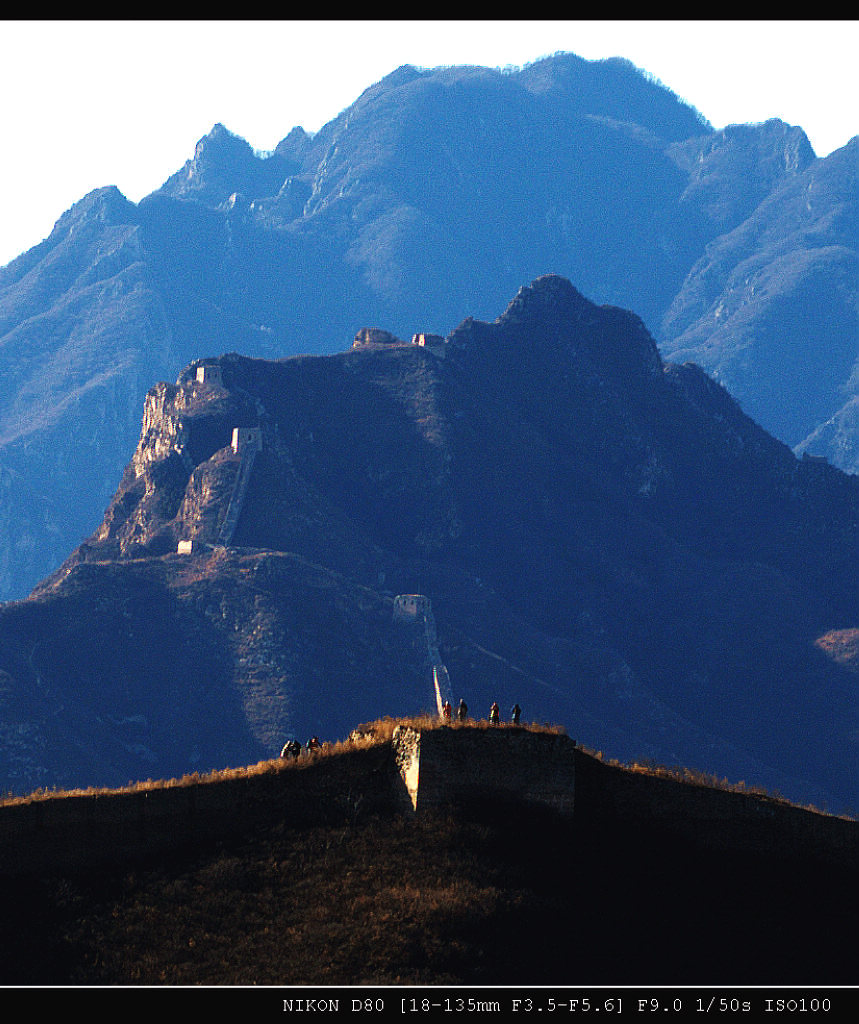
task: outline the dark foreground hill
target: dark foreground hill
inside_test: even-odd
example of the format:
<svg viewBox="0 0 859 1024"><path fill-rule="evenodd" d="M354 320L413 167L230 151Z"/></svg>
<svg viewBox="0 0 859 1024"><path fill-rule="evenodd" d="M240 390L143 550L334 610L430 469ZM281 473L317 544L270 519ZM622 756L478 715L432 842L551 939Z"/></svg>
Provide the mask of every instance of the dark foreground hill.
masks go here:
<svg viewBox="0 0 859 1024"><path fill-rule="evenodd" d="M752 417L791 448L799 445L848 471L856 472L857 252L857 140L825 158L816 157L802 129L777 120L715 131L698 112L625 60L588 61L561 53L516 71L471 67L424 69L403 66L374 85L314 135L292 126L273 153L259 154L220 124L198 142L190 160L150 196L131 204L114 186L95 189L64 214L46 240L0 270L0 599L22 598L95 528L136 442L140 403L154 380L174 380L185 365L205 354L232 351L263 358L339 351L363 323L378 323L399 334L419 328L445 334L465 317L492 318L521 284L547 273L562 274L594 300L636 310L668 358L694 361L722 383Z"/></svg>
<svg viewBox="0 0 859 1024"><path fill-rule="evenodd" d="M681 985L834 985L855 981L852 935L857 911L857 822L827 817L755 794L720 791L689 775L684 780L603 763L554 729L440 729L449 762L435 761L433 774L448 772L446 799L416 813L393 797L392 781L399 778L388 719L370 737L294 763L277 762L169 787L150 786L128 793L69 796L0 807L0 828L11 813L36 842L54 838L52 819L65 815L67 844L49 852L50 868L35 845L29 866L0 877L0 983L58 985ZM565 812L552 808L541 790L559 792L552 766L566 764L570 796ZM121 843L113 848L95 838L110 826ZM147 850L147 828L162 835L160 850ZM73 860L89 839L92 861ZM145 800L164 805L162 812L141 809ZM415 724L426 741L428 722ZM174 839L165 841L173 814ZM516 776L528 772L526 791Z"/></svg>
<svg viewBox="0 0 859 1024"><path fill-rule="evenodd" d="M857 478L794 454L756 425L699 368L663 364L651 337L635 314L590 303L564 279L547 276L522 289L494 323L467 320L448 336L416 345L379 330L362 332L354 348L335 355L268 361L230 355L190 365L175 384L159 384L147 395L140 441L101 526L30 599L0 607L0 680L4 705L3 786L21 793L42 785L111 785L245 763L275 755L288 735L337 739L384 708L407 715L435 705L427 640L392 615L397 594L422 594L433 608L439 654L459 696L483 716L494 699L507 711L517 700L536 721L559 721L585 743L628 761L647 757L762 785L796 799L839 809L856 805L856 675L837 640L857 627ZM235 429L254 443L232 450Z"/></svg>

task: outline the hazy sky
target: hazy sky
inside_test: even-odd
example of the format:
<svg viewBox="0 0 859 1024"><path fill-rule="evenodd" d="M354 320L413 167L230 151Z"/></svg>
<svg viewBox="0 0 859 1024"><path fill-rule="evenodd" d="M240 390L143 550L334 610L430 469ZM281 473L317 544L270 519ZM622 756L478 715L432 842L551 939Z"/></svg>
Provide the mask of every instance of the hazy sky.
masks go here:
<svg viewBox="0 0 859 1024"><path fill-rule="evenodd" d="M134 202L158 187L193 154L196 142L219 121L259 150L272 149L296 124L315 131L355 100L363 90L400 65L476 64L493 67L518 66L562 50L590 59L621 55L651 74L700 111L715 127L778 117L805 130L818 156L825 156L857 134L859 21L836 21L17 21L0 21L0 120L4 149L0 178L0 266L43 239L63 212L94 188L114 184Z"/></svg>

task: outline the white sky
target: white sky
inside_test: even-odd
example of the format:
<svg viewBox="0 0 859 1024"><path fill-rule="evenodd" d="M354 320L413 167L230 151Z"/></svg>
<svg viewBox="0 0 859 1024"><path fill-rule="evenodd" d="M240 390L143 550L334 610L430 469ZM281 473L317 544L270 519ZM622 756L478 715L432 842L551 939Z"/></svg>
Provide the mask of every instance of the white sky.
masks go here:
<svg viewBox="0 0 859 1024"><path fill-rule="evenodd" d="M114 184L133 202L157 188L192 155L197 141L219 121L259 150L271 149L297 124L312 132L333 118L366 88L403 63L429 67L447 64L522 65L557 51L569 51L588 59L622 55L653 75L697 109L716 127L777 117L804 128L818 156L826 156L859 132L859 21L14 21L0 21L0 137L5 145L0 168L0 266L43 239L64 211L94 188Z"/></svg>

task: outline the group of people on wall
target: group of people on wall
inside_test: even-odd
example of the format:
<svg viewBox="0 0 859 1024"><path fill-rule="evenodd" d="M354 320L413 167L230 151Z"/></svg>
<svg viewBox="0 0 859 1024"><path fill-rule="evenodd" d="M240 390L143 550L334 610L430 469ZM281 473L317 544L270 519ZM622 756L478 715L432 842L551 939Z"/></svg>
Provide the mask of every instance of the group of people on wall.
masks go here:
<svg viewBox="0 0 859 1024"><path fill-rule="evenodd" d="M491 725L500 725L500 709L498 704L495 700L490 707L488 719ZM456 721L465 722L468 717L468 708L464 699L460 699L456 712ZM520 725L522 711L517 702L510 711L510 722L514 725ZM442 716L445 721L453 721L453 710L449 701L445 700L442 706Z"/></svg>
<svg viewBox="0 0 859 1024"><path fill-rule="evenodd" d="M303 750L310 754L322 749L322 745L317 736L313 736L303 749L301 742L291 739L286 742L281 751L281 757L296 759L300 756ZM468 707L464 699L460 699L456 709L456 721L463 722L468 721ZM500 709L498 704L495 700L490 707L488 719L491 725L500 725ZM510 723L517 726L520 724L522 711L517 702L510 711ZM452 721L454 714L453 709L449 701L445 700L442 707L442 716L445 721Z"/></svg>
<svg viewBox="0 0 859 1024"><path fill-rule="evenodd" d="M297 759L302 752L302 746L300 742L294 739L289 739L281 751L281 757ZM322 749L322 744L317 736L313 736L307 743L305 749L309 754Z"/></svg>

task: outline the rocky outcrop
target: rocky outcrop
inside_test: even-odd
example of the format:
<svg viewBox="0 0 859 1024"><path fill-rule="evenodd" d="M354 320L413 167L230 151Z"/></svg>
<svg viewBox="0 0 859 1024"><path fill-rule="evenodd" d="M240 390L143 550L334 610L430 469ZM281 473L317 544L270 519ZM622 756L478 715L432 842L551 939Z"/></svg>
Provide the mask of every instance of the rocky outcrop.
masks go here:
<svg viewBox="0 0 859 1024"><path fill-rule="evenodd" d="M186 538L215 543L220 539L230 508L230 498L239 483L243 498L248 481L242 477L242 468L248 477L252 466L231 450L234 429L257 423L259 413L256 403L240 389L225 389L219 373L217 386L196 377L196 363L174 384L161 382L150 389L145 399L140 440L101 526L90 542L122 555L143 551L164 553L175 548L178 539ZM242 500L233 505L236 521ZM230 539L237 523L231 521Z"/></svg>

